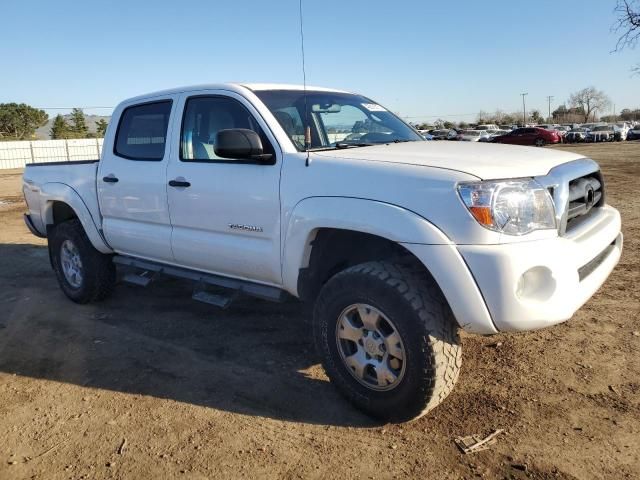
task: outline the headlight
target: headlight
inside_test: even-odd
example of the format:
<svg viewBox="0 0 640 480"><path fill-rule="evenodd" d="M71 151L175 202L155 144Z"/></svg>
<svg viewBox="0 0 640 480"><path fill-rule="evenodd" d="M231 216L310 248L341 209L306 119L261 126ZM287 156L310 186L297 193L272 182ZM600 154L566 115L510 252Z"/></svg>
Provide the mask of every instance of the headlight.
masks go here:
<svg viewBox="0 0 640 480"><path fill-rule="evenodd" d="M477 182L458 184L459 195L474 218L483 226L491 230L510 235L523 235L536 230L551 229L556 229L554 204L548 190L532 179Z"/></svg>

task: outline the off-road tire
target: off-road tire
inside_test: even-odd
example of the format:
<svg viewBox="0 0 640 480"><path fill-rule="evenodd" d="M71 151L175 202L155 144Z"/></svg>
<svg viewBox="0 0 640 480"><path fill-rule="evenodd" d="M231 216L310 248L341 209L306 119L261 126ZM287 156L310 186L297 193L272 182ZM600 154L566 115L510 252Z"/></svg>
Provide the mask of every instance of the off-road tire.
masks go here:
<svg viewBox="0 0 640 480"><path fill-rule="evenodd" d="M50 230L49 243L49 251L52 265L60 286L66 296L74 302L82 304L105 299L110 296L114 288L116 280L116 270L112 260L112 256L103 254L96 250L91 243L78 219L74 219L58 224ZM62 268L60 251L64 240L70 240L77 249L81 259L83 271L83 278L80 286L76 288L66 279Z"/></svg>
<svg viewBox="0 0 640 480"><path fill-rule="evenodd" d="M327 375L340 392L357 407L372 416L385 421L398 422L410 421L421 417L441 403L451 392L457 380L461 366L462 354L457 325L450 308L435 281L425 272L406 265L386 262L369 262L348 268L332 277L321 290L314 309L314 339ZM340 354L335 332L339 317L345 308L356 303L368 304L382 312L395 324L404 344L406 367L402 379L396 387L387 391L377 391L360 384L349 371Z"/></svg>

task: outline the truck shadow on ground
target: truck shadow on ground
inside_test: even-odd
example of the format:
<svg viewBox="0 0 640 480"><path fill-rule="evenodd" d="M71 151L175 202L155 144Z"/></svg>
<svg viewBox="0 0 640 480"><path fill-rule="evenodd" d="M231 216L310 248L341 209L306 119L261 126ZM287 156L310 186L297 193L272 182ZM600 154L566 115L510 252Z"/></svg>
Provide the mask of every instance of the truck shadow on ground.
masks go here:
<svg viewBox="0 0 640 480"><path fill-rule="evenodd" d="M360 413L341 397L324 376L312 343L311 315L308 308L298 303L278 304L241 297L227 311L191 300L191 284L172 279L161 279L145 289L120 283L113 296L104 302L87 305L76 305L63 295L50 268L46 247L24 244L0 244L0 353L0 371L8 373L114 391L164 398L244 414L306 423L364 427L375 426L375 422Z"/></svg>

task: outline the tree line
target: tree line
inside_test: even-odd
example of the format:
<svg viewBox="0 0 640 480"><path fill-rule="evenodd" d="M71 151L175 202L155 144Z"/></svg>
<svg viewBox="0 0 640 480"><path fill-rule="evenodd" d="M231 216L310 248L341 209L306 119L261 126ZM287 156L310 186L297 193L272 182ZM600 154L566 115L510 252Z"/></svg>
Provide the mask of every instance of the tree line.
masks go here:
<svg viewBox="0 0 640 480"><path fill-rule="evenodd" d="M54 119L53 124L50 130L50 135L51 139L67 139L90 138L100 138L104 137L108 123L105 119L101 119L96 122L96 132L94 133L89 131L84 113L81 108L74 108L71 113L69 123L65 117L59 114Z"/></svg>
<svg viewBox="0 0 640 480"><path fill-rule="evenodd" d="M526 112L526 120L522 111L518 112L506 113L498 109L493 113L480 111L474 124L520 125L527 124L566 123L585 123L602 121L606 122L629 121L640 120L640 109L622 109L619 114L612 114L602 115L611 108L611 101L606 93L591 86L572 93L566 102L555 109L550 116L545 116L537 108ZM414 125L419 129L425 129L435 126L439 128L458 128L463 129L469 127L469 123L462 121L458 123L439 119L430 124L422 123Z"/></svg>
<svg viewBox="0 0 640 480"><path fill-rule="evenodd" d="M0 140L30 140L35 138L35 133L37 129L46 125L49 120L48 114L44 111L23 103L1 103L0 108ZM62 115L57 115L49 132L51 139L103 138L109 122L103 119L96 121L96 133L90 131L83 111L79 108L73 108L68 120Z"/></svg>

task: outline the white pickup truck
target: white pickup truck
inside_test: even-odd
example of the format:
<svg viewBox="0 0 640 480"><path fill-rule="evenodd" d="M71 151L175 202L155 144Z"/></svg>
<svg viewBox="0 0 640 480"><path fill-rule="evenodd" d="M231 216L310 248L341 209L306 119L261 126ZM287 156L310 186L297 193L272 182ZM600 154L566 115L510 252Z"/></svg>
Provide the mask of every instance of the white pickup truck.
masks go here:
<svg viewBox="0 0 640 480"><path fill-rule="evenodd" d="M239 293L275 300L293 297L314 303L314 338L328 376L344 395L367 413L393 422L418 418L444 400L456 382L461 365L460 328L481 335L537 329L565 321L596 292L618 262L623 247L619 212L605 203L605 186L598 164L579 155L545 149L461 142L426 142L419 133L381 105L361 95L323 88L256 84L221 84L172 89L125 100L116 108L108 128L100 161L28 165L24 174L24 194L29 208L24 221L35 235L48 238L51 263L63 292L78 304L104 299L113 291L117 267L125 280L144 285L161 273L194 281L194 298L225 307Z"/></svg>

